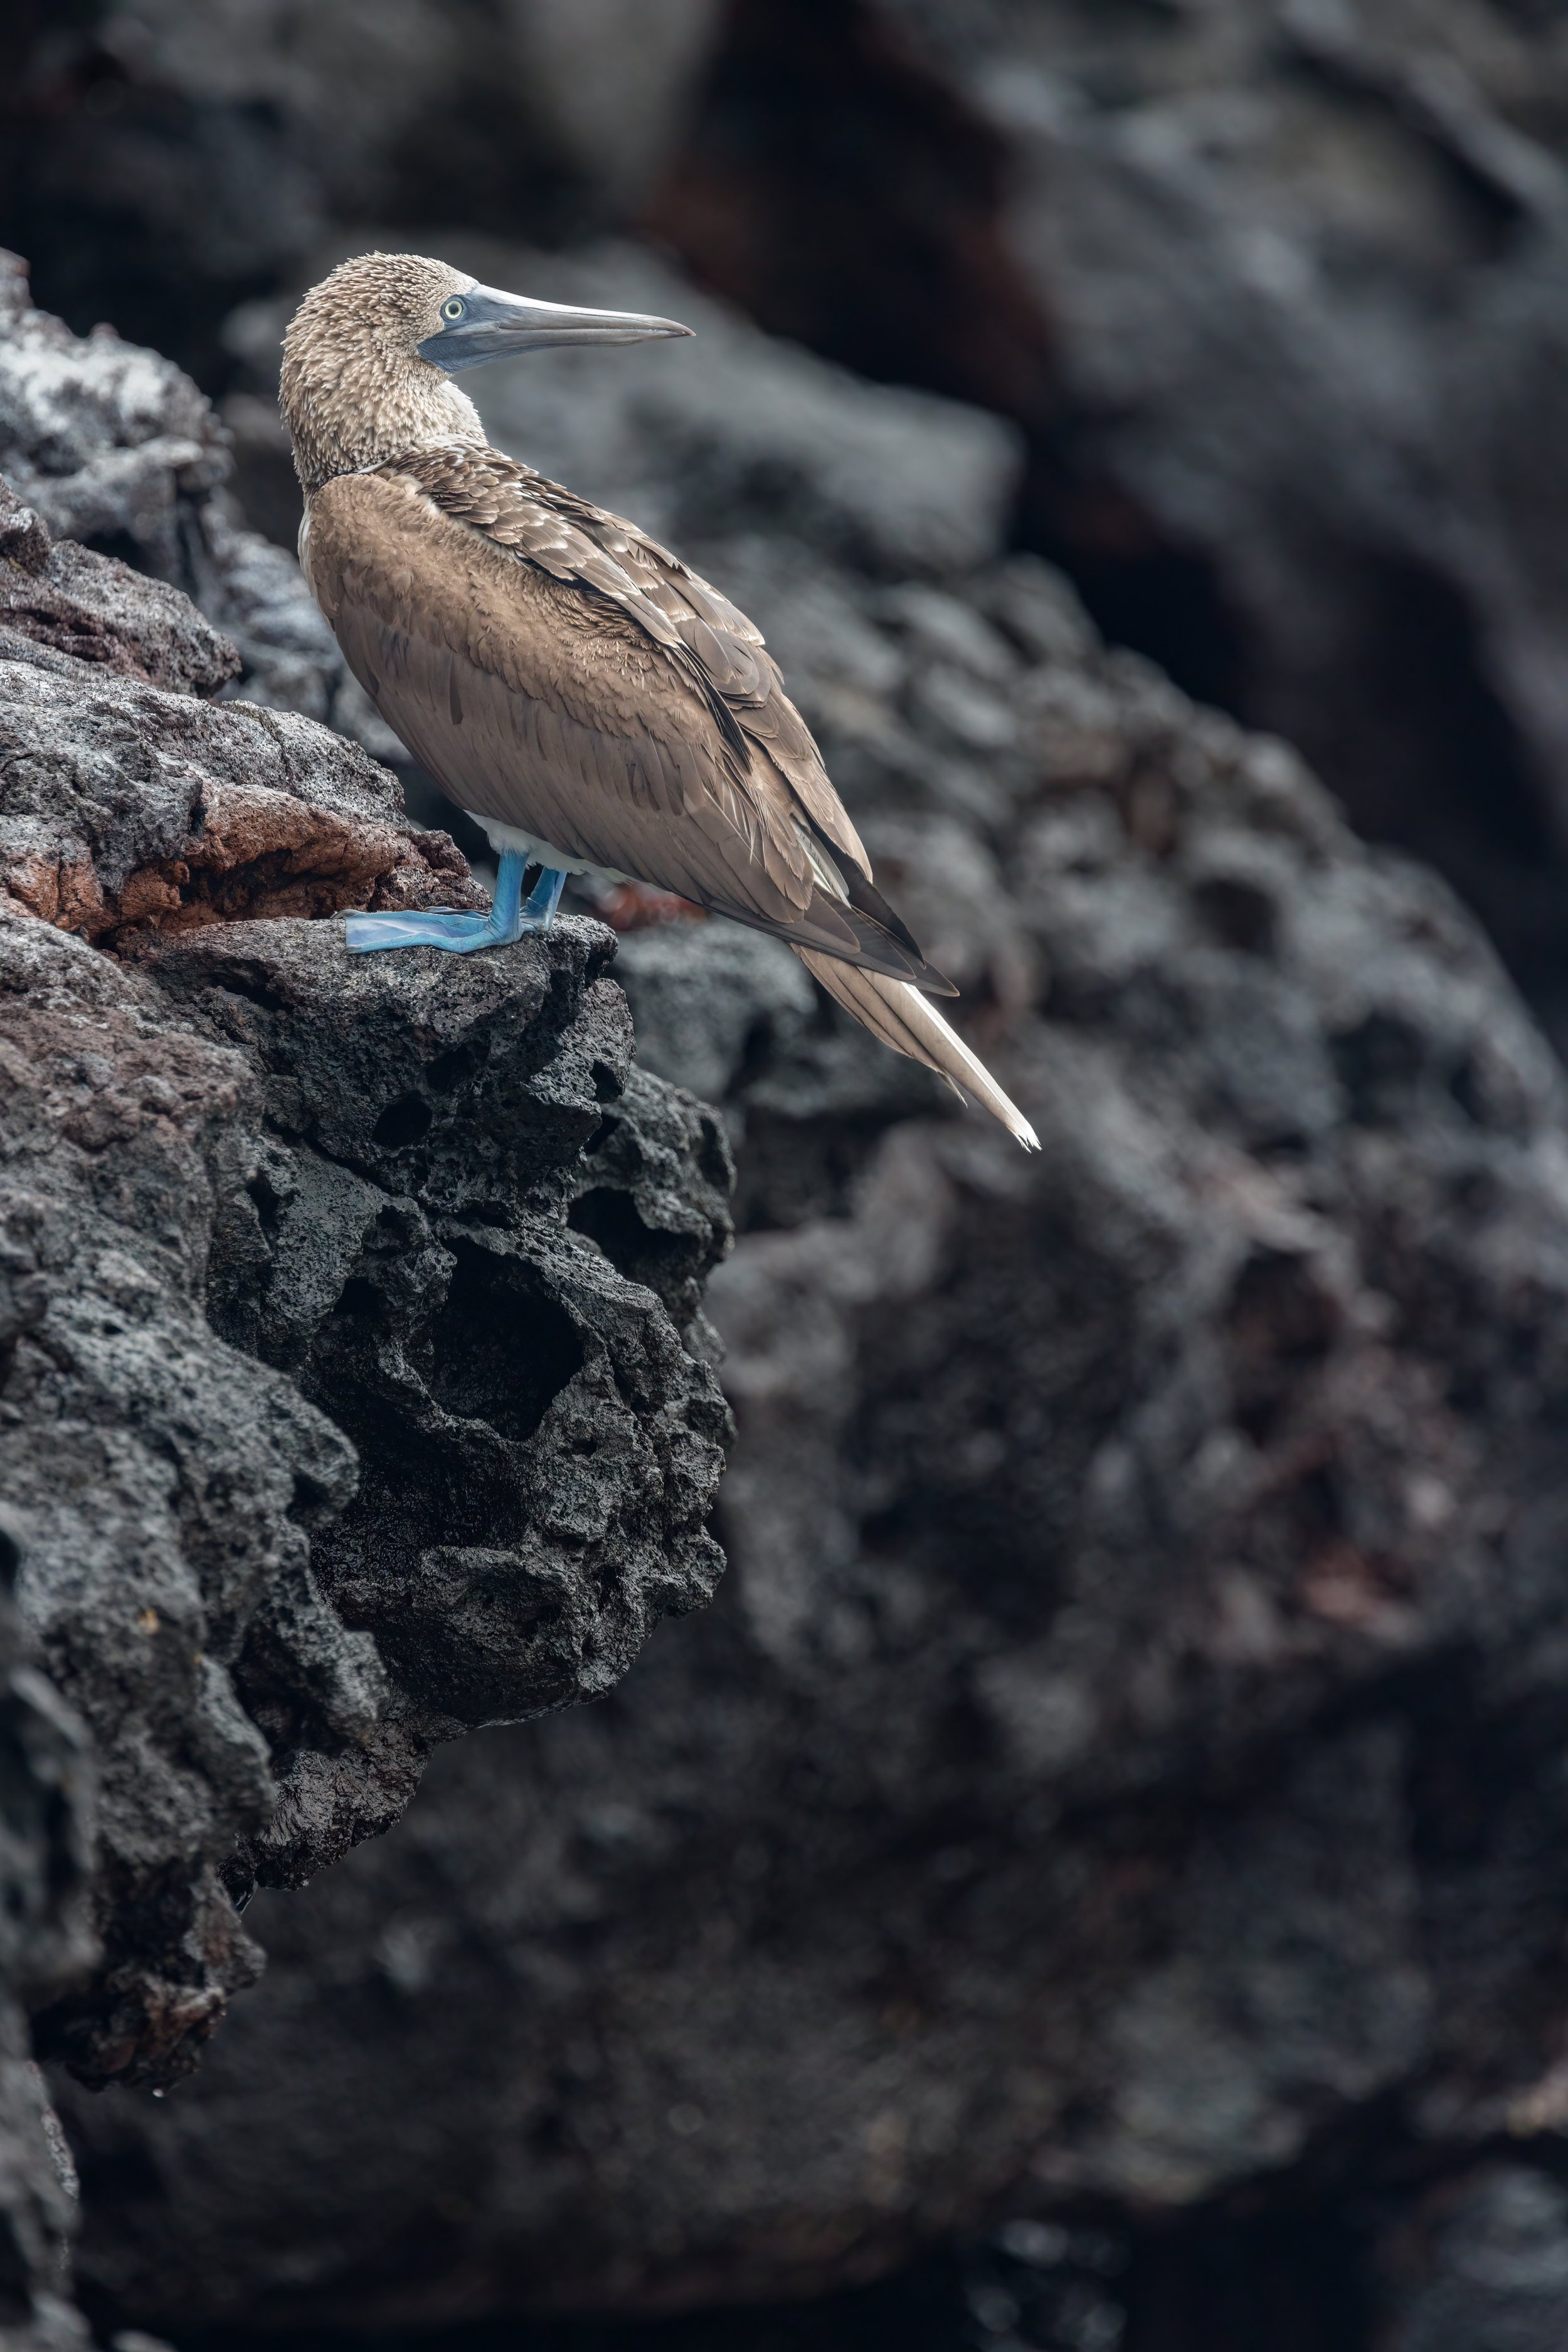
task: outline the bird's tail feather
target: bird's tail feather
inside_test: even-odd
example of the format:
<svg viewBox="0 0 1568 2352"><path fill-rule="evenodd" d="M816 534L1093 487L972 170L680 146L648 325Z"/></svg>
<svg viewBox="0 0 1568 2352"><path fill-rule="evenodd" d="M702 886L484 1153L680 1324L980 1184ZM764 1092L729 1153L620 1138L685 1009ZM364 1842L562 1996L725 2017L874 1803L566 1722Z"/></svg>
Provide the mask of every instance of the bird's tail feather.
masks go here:
<svg viewBox="0 0 1568 2352"><path fill-rule="evenodd" d="M1034 1129L921 992L911 985L797 945L793 950L808 970L844 1008L893 1051L921 1062L957 1088L968 1088L1027 1150L1040 1148Z"/></svg>

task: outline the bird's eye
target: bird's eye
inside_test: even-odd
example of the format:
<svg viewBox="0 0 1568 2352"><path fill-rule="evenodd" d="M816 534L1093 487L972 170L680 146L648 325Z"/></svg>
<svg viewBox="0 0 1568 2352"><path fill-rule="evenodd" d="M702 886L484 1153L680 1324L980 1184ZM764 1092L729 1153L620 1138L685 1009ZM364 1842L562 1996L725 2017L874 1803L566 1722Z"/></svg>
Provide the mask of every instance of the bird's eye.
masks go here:
<svg viewBox="0 0 1568 2352"><path fill-rule="evenodd" d="M442 305L442 316L451 322L461 319L465 313L465 304L460 298L451 298Z"/></svg>

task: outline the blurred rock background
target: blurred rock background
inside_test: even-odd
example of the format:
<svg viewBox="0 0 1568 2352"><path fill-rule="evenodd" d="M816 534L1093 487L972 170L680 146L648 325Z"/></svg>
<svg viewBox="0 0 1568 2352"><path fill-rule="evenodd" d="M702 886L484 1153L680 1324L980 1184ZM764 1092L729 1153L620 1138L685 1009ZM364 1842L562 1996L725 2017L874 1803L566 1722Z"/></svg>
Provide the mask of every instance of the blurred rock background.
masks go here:
<svg viewBox="0 0 1568 2352"><path fill-rule="evenodd" d="M82 331L102 317L190 368L247 445L277 444L264 386L247 385L245 301L298 278L343 224L564 240L634 227L766 327L878 380L930 387L1015 420L1026 436L1026 469L1008 533L1067 566L1107 634L1153 656L1183 686L1300 743L1368 834L1416 848L1477 904L1531 998L1555 1020L1565 990L1556 908L1568 793L1568 726L1556 662L1563 593L1554 471L1538 461L1560 431L1568 42L1553 0L489 0L47 6L18 0L5 28L5 233L33 262L39 299ZM246 488L253 518L286 539L286 491Z"/></svg>
<svg viewBox="0 0 1568 2352"><path fill-rule="evenodd" d="M721 1105L737 1153L740 1245L710 1290L742 1435L720 1507L731 1571L710 1612L666 1629L611 1697L447 1751L405 1823L307 1890L247 1912L270 1969L173 2098L69 2096L87 2192L82 2294L100 2328L158 2326L184 2344L595 2342L603 2314L661 2346L969 2345L1085 2352L1546 2352L1568 2336L1568 1615L1565 1612L1568 1113L1550 1040L1568 1035L1568 709L1560 418L1568 219L1568 14L1546 0L626 0L234 5L150 1L7 17L0 237L32 259L36 299L83 334L101 320L175 359L218 405L236 462L195 541L74 528L192 592L240 644L243 692L376 739L286 573L240 521L287 545L296 509L271 396L278 332L300 287L367 241L442 251L497 282L686 315L700 341L475 378L495 438L677 542L763 624L889 882L1047 1140L1033 1170L823 1011L787 957L714 925L637 929L620 949L645 1066Z"/></svg>

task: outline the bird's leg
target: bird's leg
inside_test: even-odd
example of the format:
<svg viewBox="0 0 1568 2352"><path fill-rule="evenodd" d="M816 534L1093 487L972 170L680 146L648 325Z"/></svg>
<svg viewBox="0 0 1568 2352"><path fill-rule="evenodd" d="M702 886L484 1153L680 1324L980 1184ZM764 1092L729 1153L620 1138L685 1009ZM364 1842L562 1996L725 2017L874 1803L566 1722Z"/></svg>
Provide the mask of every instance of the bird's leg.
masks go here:
<svg viewBox="0 0 1568 2352"><path fill-rule="evenodd" d="M519 911L518 923L520 930L546 932L552 925L567 876L566 871L542 867L532 891Z"/></svg>
<svg viewBox="0 0 1568 2352"><path fill-rule="evenodd" d="M359 952L418 944L431 945L455 953L469 953L514 941L527 932L545 932L552 924L566 875L545 867L525 902L521 885L529 861L521 852L509 849L501 854L491 908L484 915L443 909L348 917L345 940L351 951Z"/></svg>

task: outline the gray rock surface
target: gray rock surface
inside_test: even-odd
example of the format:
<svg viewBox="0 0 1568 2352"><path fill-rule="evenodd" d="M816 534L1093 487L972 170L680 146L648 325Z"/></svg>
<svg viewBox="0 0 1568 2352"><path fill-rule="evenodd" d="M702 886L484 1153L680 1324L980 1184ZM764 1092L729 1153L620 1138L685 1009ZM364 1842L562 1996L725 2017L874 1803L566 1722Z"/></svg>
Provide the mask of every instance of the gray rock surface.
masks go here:
<svg viewBox="0 0 1568 2352"><path fill-rule="evenodd" d="M30 2050L25 2004L47 1998L97 1958L86 1911L95 1801L94 1776L84 1727L37 1667L13 1595L21 1555L11 1520L0 1519L0 2338L8 2352L77 2352L89 2341L85 2323L69 2301L68 2248L78 2222L79 2191L69 2155Z"/></svg>
<svg viewBox="0 0 1568 2352"><path fill-rule="evenodd" d="M448 1748L404 1826L290 1900L257 1905L270 1973L177 2097L70 2105L89 2187L88 2270L118 2310L152 2325L430 2326L538 2308L644 2311L847 2284L947 2231L1082 2209L1178 2222L1233 2193L1288 2200L1303 2168L1352 2180L1370 2120L1428 2165L1461 2162L1501 2129L1555 2147L1554 2063L1564 1924L1562 1369L1568 1353L1568 1105L1560 1071L1472 922L1428 874L1358 844L1293 752L1191 705L1144 661L1102 649L1059 578L989 543L977 568L906 581L803 495L797 529L750 511L683 544L765 626L901 905L964 986L972 1029L1042 1132L1036 1161L857 1045L768 947L702 923L636 931L620 950L646 1067L710 1091L736 1139L744 1234L710 1290L741 1435L720 1508L731 1571L713 1612L662 1636L601 1704ZM574 385L575 484L641 511L616 378ZM928 466L924 498L963 499L969 427L953 420L954 467Z"/></svg>
<svg viewBox="0 0 1568 2352"><path fill-rule="evenodd" d="M416 833L404 817L394 781L342 740L293 714L250 706L215 705L144 683L163 658L165 604L176 599L122 566L55 550L50 567L67 572L91 560L100 611L112 596L133 610L144 592L150 625L144 639L122 631L111 642L125 657L127 675L97 657L105 638L72 631L80 595L50 597L55 610L40 612L38 576L0 559L0 683L9 745L0 811L0 903L110 946L246 917L327 914L346 907L480 903L463 860L446 835ZM221 676L227 647L212 637L213 665ZM197 617L187 604L184 636L195 641Z"/></svg>
<svg viewBox="0 0 1568 2352"><path fill-rule="evenodd" d="M21 1601L50 1674L91 1728L103 1789L92 1897L101 1964L42 2017L39 2041L91 2082L173 2080L260 1962L235 1909L258 1880L293 1885L397 1816L437 1740L604 1690L662 1614L705 1600L722 1562L705 1529L726 1427L700 1307L701 1279L727 1240L730 1160L714 1116L630 1067L631 1025L607 971L614 938L582 919L472 966L434 954L352 961L331 914L346 906L473 903L478 895L451 841L407 824L394 778L306 717L167 689L222 684L231 651L174 591L80 548L50 547L41 520L10 501L0 562L0 1055L3 1059L0 1481L28 1531Z"/></svg>
<svg viewBox="0 0 1568 2352"><path fill-rule="evenodd" d="M85 2110L96 2274L142 2312L372 2323L566 2302L633 2307L847 2279L1001 2204L1037 2252L1085 2194L1117 2222L1152 2213L1172 2273L1215 2218L1385 2204L1384 2336L1397 2348L1553 2343L1563 2100L1562 1124L1557 1078L1470 927L1426 880L1355 850L1290 757L1189 709L1140 664L1099 656L1052 576L998 555L1016 454L996 429L860 396L700 312L701 345L478 380L500 438L668 533L763 620L917 928L934 937L1050 1146L1024 1173L813 1003L792 963L710 926L641 930L621 950L646 1064L722 1098L748 1232L720 1287L742 1440L726 1504L731 1588L597 1709L453 1748L404 1832L258 1920L279 1964L195 2091ZM1310 751L1363 831L1421 845L1483 910L1536 1004L1562 1032L1561 379L1564 50L1550 9L1458 0L1189 8L899 0L818 12L746 0L728 14L713 97L654 217L712 282L827 350L984 400L1028 429L1025 527L1070 561L1100 611ZM18 181L63 263L178 310L284 540L289 487L265 384L281 287L353 219L399 222L381 241L453 247L417 221L558 222L608 201L605 140L574 168L562 80L463 82L476 15L320 8L278 68L268 16L159 2L59 90ZM183 580L250 659L252 692L363 728L279 559L224 556L222 491L174 485ZM627 186L670 134L700 9L661 52L599 42L648 104ZM160 950L206 1043L242 1018L202 932ZM1062 2340L1110 2342L1124 2299L1087 2256L1062 2290ZM602 252L581 282L677 312L669 277ZM326 139L314 136L337 39L363 63ZM564 265L503 254L484 274L564 292ZM113 446L179 437L172 404ZM717 401L674 365L713 352ZM826 75L772 70L796 40ZM622 1206L578 1213L636 1241Z"/></svg>
<svg viewBox="0 0 1568 2352"><path fill-rule="evenodd" d="M86 566L79 551L57 550L47 579L6 619L37 639L61 643L46 592L130 598L129 637L143 646L154 683L206 693L226 684L246 698L333 723L383 758L400 750L351 677L290 555L243 526L223 486L233 470L229 435L189 377L156 353L125 342L107 326L82 339L30 303L26 263L0 254L0 477L53 535L121 560L192 599L229 643L215 675L211 652L183 671L167 647L153 646L171 627L200 627L179 599L138 593L102 565ZM104 635L106 614L96 633L78 620L68 650L79 658L107 659L87 641Z"/></svg>
<svg viewBox="0 0 1568 2352"><path fill-rule="evenodd" d="M1379 2247L1387 2313L1378 2344L1388 2352L1554 2352L1568 2334L1568 2196L1552 2172L1500 2159L1433 2191L1385 2237Z"/></svg>
<svg viewBox="0 0 1568 2352"><path fill-rule="evenodd" d="M0 545L5 563L0 577L0 609L6 629L55 650L178 693L211 695L238 674L239 654L181 593L113 559L95 558L73 541L53 542L41 516L0 485Z"/></svg>
<svg viewBox="0 0 1568 2352"><path fill-rule="evenodd" d="M721 16L716 0L517 0L471 17L433 0L334 0L331 6L247 5L245 0L139 0L135 7L110 0L86 19L51 26L54 41L36 47L15 108L25 131L52 98L52 136L26 156L16 197L51 250L77 231L77 266L110 221L123 254L128 293L183 278L188 298L214 285L247 289L265 272L287 268L339 220L382 217L413 171L431 208L470 216L478 197L509 227L533 215L584 221L637 202L677 137ZM79 102L96 85L98 103Z"/></svg>
<svg viewBox="0 0 1568 2352"><path fill-rule="evenodd" d="M1548 1024L1568 1023L1568 976L1555 910L1568 870L1568 713L1562 693L1562 537L1547 456L1560 442L1568 79L1553 11L1518 0L1235 0L1155 8L1140 0L862 0L836 10L761 0L628 7L626 0L521 0L489 13L337 0L305 12L163 0L18 36L12 159L0 177L0 215L44 266L50 301L83 327L106 311L184 357L226 400L254 519L286 543L291 495L275 416L247 373L245 320L347 229L405 243L430 222L546 238L639 225L762 322L883 379L961 394L1023 425L1031 448L1017 530L1072 569L1111 635L1156 655L1194 690L1300 744L1362 830L1431 857L1480 912ZM337 684L266 582L256 673L282 664L331 716ZM370 726L353 697L334 723Z"/></svg>
<svg viewBox="0 0 1568 2352"><path fill-rule="evenodd" d="M1224 684L1246 716L1300 745L1366 831L1433 857L1483 915L1526 986L1557 1023L1568 996L1557 913L1568 865L1568 721L1562 517L1550 458L1565 433L1562 325L1568 270L1568 63L1552 13L1460 0L1229 0L1194 9L877 0L877 10L994 133L1005 155L999 232L1051 336L1049 411L1032 419L1042 457L1036 522L1119 612Z"/></svg>

